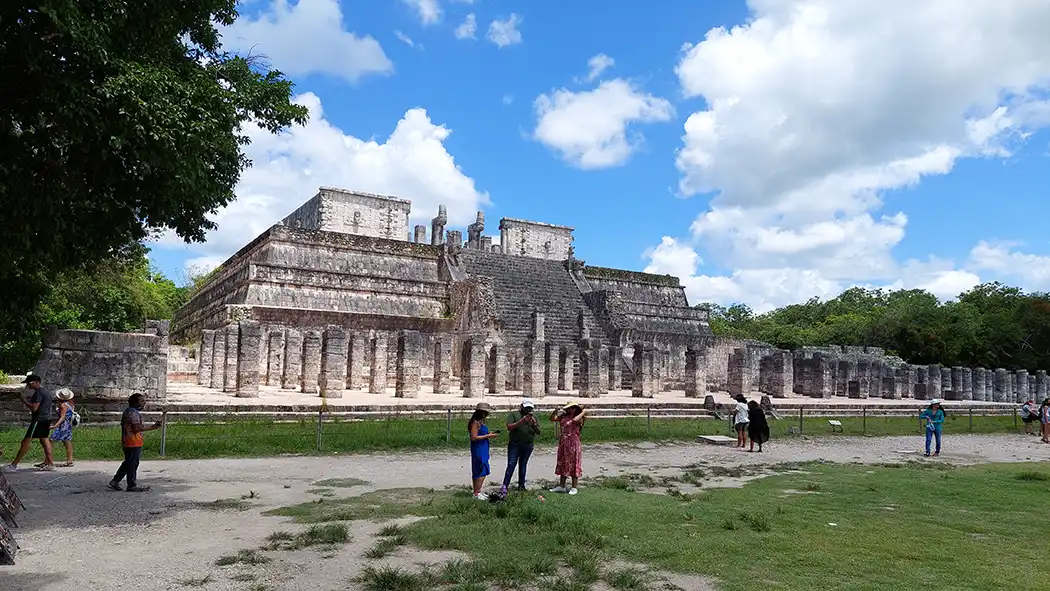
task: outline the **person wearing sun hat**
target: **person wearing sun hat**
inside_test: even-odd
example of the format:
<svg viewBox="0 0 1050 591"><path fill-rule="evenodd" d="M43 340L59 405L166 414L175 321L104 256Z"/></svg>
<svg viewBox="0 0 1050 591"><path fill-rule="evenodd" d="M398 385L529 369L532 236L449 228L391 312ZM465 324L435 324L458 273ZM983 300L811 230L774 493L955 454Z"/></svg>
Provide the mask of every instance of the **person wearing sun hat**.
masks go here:
<svg viewBox="0 0 1050 591"><path fill-rule="evenodd" d="M73 453L72 434L74 423L79 421L79 417L76 413L72 401L74 394L69 388L62 388L56 391L55 396L59 403L58 416L57 421L51 426L52 432L50 439L52 443L60 442L64 445L66 453L66 460L65 467L73 467ZM77 417L76 422L73 417Z"/></svg>
<svg viewBox="0 0 1050 591"><path fill-rule="evenodd" d="M941 406L941 400L936 398L930 401L930 406L921 412L920 419L926 421L925 442L925 456L929 457L931 454L931 440L936 439L936 447L933 456L939 456L941 450L942 434L942 427L945 417L945 413Z"/></svg>
<svg viewBox="0 0 1050 591"><path fill-rule="evenodd" d="M580 437L586 418L586 413L584 408L576 402L569 402L560 409L553 412L550 419L560 425L555 474L560 477L559 485L550 492L566 492L572 496L578 493L578 480L582 473L582 450ZM567 479L571 479L571 488L566 488Z"/></svg>
<svg viewBox="0 0 1050 591"><path fill-rule="evenodd" d="M488 496L481 492L485 479L490 473L489 463L490 451L490 440L498 436L499 431L490 432L485 422L492 410L491 406L484 402L477 404L468 424L468 431L470 439L472 474L473 497L478 500L488 500Z"/></svg>

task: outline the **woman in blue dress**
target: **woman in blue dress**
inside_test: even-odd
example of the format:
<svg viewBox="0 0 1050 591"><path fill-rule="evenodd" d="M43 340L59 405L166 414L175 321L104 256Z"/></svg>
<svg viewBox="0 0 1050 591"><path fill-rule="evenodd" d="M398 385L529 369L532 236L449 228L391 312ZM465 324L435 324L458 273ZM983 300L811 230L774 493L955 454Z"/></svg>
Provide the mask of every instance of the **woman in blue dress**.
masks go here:
<svg viewBox="0 0 1050 591"><path fill-rule="evenodd" d="M482 402L478 404L468 424L468 430L470 435L473 493L474 498L480 500L487 500L488 496L481 492L485 479L490 473L489 464L490 440L498 436L499 430L490 432L485 422L492 409L487 403Z"/></svg>
<svg viewBox="0 0 1050 591"><path fill-rule="evenodd" d="M53 430L49 440L56 443L59 442L63 443L66 453L66 460L65 467L73 467L73 445L72 441L73 419L75 408L72 402L74 395L72 391L66 388L61 388L56 393L56 397L59 402L59 416L57 422L50 428Z"/></svg>

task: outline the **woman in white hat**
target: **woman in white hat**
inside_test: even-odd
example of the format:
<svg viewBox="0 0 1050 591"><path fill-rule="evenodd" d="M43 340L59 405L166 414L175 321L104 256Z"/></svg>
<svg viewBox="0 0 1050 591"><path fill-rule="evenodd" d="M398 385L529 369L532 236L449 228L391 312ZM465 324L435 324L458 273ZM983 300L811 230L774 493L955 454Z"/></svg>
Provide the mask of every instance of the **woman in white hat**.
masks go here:
<svg viewBox="0 0 1050 591"><path fill-rule="evenodd" d="M52 442L62 442L66 451L66 460L65 467L73 467L73 452L72 433L74 420L75 410L72 400L75 394L68 388L62 388L57 391L55 396L59 403L59 414L57 422L51 426L52 432L50 438Z"/></svg>
<svg viewBox="0 0 1050 591"><path fill-rule="evenodd" d="M926 421L925 444L925 456L929 457L931 454L931 440L935 438L936 442L936 447L933 456L939 456L941 450L942 432L942 427L945 417L945 413L941 406L941 399L933 399L930 402L930 406L921 413L920 419Z"/></svg>
<svg viewBox="0 0 1050 591"><path fill-rule="evenodd" d="M569 402L563 408L552 413L551 420L559 423L560 429L555 474L560 477L560 484L550 492L566 492L571 495L577 494L578 479L582 474L582 459L581 434L585 419L585 412L582 406L574 402ZM566 488L566 483L571 477L571 488Z"/></svg>

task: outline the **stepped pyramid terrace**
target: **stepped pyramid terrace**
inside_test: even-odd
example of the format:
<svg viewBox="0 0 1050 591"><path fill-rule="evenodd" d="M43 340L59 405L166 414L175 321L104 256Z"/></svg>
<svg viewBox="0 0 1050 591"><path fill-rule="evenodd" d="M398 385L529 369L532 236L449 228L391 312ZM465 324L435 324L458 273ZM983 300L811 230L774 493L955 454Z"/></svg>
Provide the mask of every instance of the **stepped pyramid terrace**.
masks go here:
<svg viewBox="0 0 1050 591"><path fill-rule="evenodd" d="M678 408L688 416L703 416L734 394L781 399L776 405L822 405L827 409L874 405L913 408L934 397L973 403L1010 403L1047 394L1047 372L911 365L874 347L805 347L789 352L766 343L713 336L705 312L691 307L678 277L590 266L576 256L572 227L511 218L498 221L499 241L488 233L483 211L466 229L451 228L443 205L427 225L412 225L410 200L322 186L314 196L225 261L171 322L151 320L138 334L51 330L36 371L51 387L70 387L85 401L99 401L105 409L138 390L159 404L202 412L218 406L248 410L265 406L291 408L330 407L439 409L468 406L481 397L548 397L547 405L581 397L602 408ZM0 412L17 413L5 403Z"/></svg>

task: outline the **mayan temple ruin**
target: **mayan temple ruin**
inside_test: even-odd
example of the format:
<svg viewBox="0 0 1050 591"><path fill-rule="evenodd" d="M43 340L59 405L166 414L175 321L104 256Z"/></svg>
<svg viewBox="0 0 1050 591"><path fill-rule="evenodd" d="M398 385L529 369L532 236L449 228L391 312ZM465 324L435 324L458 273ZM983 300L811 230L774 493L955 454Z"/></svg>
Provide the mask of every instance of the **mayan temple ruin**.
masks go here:
<svg viewBox="0 0 1050 591"><path fill-rule="evenodd" d="M247 398L294 393L334 400L351 391L400 398L451 396L470 398L506 394L649 398L665 393L686 400L722 393L813 399L942 399L1009 403L1047 394L1047 373L991 369L910 365L873 347L805 347L790 352L759 342L713 336L703 311L691 307L677 277L590 266L575 256L572 227L508 218L500 219L498 243L487 233L483 211L463 232L449 227L444 206L427 225L410 226L410 200L323 187L315 196L226 260L170 323L152 320L137 334L50 330L36 371L53 387L69 387L86 399L119 400L136 390L153 400L165 403L169 382L226 397Z"/></svg>

